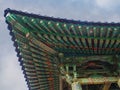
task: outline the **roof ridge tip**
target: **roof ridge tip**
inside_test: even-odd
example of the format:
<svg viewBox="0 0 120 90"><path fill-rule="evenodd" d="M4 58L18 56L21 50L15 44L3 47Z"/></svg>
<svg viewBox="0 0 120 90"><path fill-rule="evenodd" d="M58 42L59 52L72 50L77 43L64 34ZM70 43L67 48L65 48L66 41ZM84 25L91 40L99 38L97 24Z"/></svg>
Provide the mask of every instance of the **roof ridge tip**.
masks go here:
<svg viewBox="0 0 120 90"><path fill-rule="evenodd" d="M4 10L4 17L6 17L6 16L11 9L9 8L8 8Z"/></svg>

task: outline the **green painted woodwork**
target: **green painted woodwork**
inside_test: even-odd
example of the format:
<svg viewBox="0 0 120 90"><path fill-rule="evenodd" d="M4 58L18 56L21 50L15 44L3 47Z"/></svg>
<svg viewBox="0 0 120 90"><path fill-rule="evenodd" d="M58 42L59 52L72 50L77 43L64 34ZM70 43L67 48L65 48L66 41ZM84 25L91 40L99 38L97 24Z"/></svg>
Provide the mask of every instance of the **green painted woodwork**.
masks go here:
<svg viewBox="0 0 120 90"><path fill-rule="evenodd" d="M20 61L30 90L59 90L59 77L60 75L66 78L66 81L68 81L72 84L71 80L82 78L94 77L96 78L105 76L106 77L110 77L114 76L115 77L119 76L120 72L120 61L119 57L120 53L120 26L104 25L84 24L78 23L80 24L75 24L71 22L65 22L43 19L45 18L37 18L30 16L19 14L13 13L9 13L6 15L6 19L9 23L12 28L12 31L11 31L14 35L15 41L17 44L17 49L19 50L18 54L22 57ZM42 47L40 43L44 44L43 45ZM45 49L49 47L49 50Z"/></svg>
<svg viewBox="0 0 120 90"><path fill-rule="evenodd" d="M24 16L12 14L11 14L5 18L14 26L13 28L18 31L14 31L19 34L20 33L24 35L28 33L28 32L32 34L35 38L39 39L52 48L58 51L59 52L65 53L67 54L64 55L69 55L66 53L75 53L86 54L90 55L90 54L94 55L92 54L119 54L120 49L118 48L120 45L119 46L120 40L119 34L120 30L119 29L120 27L116 27L110 26L112 27L104 26L92 26L78 25L70 23L55 22L53 21L46 20L42 20L35 18ZM22 29L21 30L21 31L18 30Z"/></svg>

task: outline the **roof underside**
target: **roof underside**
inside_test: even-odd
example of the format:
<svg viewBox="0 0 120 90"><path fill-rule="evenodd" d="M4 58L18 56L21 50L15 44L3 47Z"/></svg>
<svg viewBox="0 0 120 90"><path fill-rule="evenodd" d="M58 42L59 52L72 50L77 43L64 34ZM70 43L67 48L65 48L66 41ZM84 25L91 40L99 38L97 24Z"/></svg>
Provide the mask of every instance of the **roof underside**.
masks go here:
<svg viewBox="0 0 120 90"><path fill-rule="evenodd" d="M21 35L26 35L27 33L31 34L31 37L35 37L38 41L39 40L49 47L55 50L55 51L64 53L65 56L71 56L92 55L109 55L113 54L115 55L120 53L120 24L104 23L99 23L85 22L81 22L68 20L52 18L53 17L48 17L40 16L36 17L33 15L23 13L12 11L10 13L6 18L8 22L15 26L11 28L16 32L14 33L18 33L14 30L21 30Z"/></svg>
<svg viewBox="0 0 120 90"><path fill-rule="evenodd" d="M59 74L58 67L61 61L59 61L57 57L59 53L63 53L66 58L65 60L70 57L74 57L78 58L78 62L82 62L84 61L84 57L80 59L78 57L85 56L108 55L119 55L120 53L120 23L101 23L85 22L69 20L50 17L42 16L31 14L26 13L8 9L5 12L6 22L8 23L8 27L12 36L12 39L16 48L17 54L18 52L19 61L20 61L30 90L42 89L43 90L59 90ZM110 65L111 65L108 59L108 63L104 64L104 66L109 64ZM85 64L80 64L82 65L77 67L81 67L87 64L86 62ZM95 63L101 64L101 60L99 63L99 61ZM67 62L63 60L63 64Z"/></svg>

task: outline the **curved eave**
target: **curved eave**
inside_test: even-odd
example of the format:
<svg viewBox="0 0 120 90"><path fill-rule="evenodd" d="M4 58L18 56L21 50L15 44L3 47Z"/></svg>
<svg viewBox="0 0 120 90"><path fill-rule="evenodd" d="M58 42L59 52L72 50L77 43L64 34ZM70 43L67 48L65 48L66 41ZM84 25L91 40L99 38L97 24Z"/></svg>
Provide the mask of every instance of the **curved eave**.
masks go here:
<svg viewBox="0 0 120 90"><path fill-rule="evenodd" d="M27 75L26 75L24 67L22 61L21 62L22 56L20 55L20 51L19 51L17 42L15 41L15 37L13 32L12 31L12 27L10 23L6 20L6 22L8 25L8 30L10 31L9 34L10 34L12 38L11 39L13 42L14 48L15 46L15 51L17 52L17 56L21 66L22 66L23 73L27 83L27 85L29 89L30 90L30 87L28 81ZM5 12L6 12L6 11L5 10ZM7 13L8 13L8 12L7 11Z"/></svg>
<svg viewBox="0 0 120 90"><path fill-rule="evenodd" d="M93 22L83 21L77 20L79 21L75 20L71 20L58 18L51 17L38 15L34 14L28 14L30 13L20 11L12 10L8 8L8 9L5 10L4 13L5 18L8 13L12 13L21 15L30 17L42 19L47 20L51 20L57 22L71 23L74 24L86 25L90 25L101 26L120 26L120 23L116 23L112 22L110 23L104 22L106 23L97 22Z"/></svg>

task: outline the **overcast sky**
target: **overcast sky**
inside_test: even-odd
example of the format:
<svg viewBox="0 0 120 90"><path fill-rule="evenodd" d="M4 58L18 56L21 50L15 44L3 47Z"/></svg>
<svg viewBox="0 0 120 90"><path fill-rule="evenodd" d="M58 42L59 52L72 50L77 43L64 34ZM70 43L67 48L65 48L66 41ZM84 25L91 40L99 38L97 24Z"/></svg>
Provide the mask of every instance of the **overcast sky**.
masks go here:
<svg viewBox="0 0 120 90"><path fill-rule="evenodd" d="M8 8L19 10L27 12L32 13L43 15L58 17L63 18L78 20L85 21L90 21L99 22L97 21L104 22L120 22L120 0L0 0L0 90L28 90L24 77L23 72L22 74L21 68L19 64L18 59L16 56L15 48L13 46L13 42L11 41L11 37L7 28L7 25L3 16L4 12L5 9Z"/></svg>

